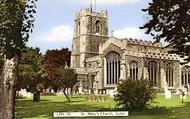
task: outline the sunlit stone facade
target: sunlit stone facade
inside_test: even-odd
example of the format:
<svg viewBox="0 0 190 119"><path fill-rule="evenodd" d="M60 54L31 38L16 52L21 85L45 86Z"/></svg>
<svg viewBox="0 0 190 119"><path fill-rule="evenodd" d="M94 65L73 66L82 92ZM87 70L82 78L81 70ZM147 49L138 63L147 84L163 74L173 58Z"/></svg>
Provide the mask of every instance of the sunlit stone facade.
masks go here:
<svg viewBox="0 0 190 119"><path fill-rule="evenodd" d="M188 64L182 65L179 63L183 60L180 57L174 54L168 54L168 51L171 50L170 45L163 46L161 43L152 43L154 42L127 38L121 39L116 38L112 36L110 38L108 35L108 18L107 11L96 12L92 12L86 8L76 12L75 26L74 35L72 46L71 67L76 69L77 74L78 72L79 88L79 93L98 93L111 94L114 90L120 80L125 80L128 76L135 80L148 80L155 85L156 88L163 90L167 86L171 90L175 90L180 87L185 86L189 86L190 80L190 68Z"/></svg>

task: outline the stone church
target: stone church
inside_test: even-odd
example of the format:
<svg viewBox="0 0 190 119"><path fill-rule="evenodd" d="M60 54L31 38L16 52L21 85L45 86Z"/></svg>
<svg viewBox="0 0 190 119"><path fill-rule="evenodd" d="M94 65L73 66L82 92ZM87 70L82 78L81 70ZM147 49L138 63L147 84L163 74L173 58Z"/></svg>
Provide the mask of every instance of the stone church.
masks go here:
<svg viewBox="0 0 190 119"><path fill-rule="evenodd" d="M154 84L157 89L163 90L166 85L169 90L175 91L177 88L186 86L189 87L190 81L190 69L189 65L181 65L180 62L184 61L178 56L174 54L168 54L168 51L171 50L171 45L164 45L160 43L156 43L149 41L140 40L128 38L119 39L113 36L109 37L108 20L108 16L107 11L95 12L87 8L82 8L80 11L76 12L74 36L73 39L72 46L71 67L75 69L78 75L79 85L79 93L111 94L114 90L120 80L125 80L128 76L135 80L141 80L146 79L150 81Z"/></svg>

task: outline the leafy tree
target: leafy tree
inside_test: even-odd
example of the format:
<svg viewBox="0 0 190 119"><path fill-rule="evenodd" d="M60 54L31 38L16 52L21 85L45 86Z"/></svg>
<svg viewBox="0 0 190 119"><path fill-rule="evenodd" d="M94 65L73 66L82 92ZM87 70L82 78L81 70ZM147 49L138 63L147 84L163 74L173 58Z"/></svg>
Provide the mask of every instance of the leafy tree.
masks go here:
<svg viewBox="0 0 190 119"><path fill-rule="evenodd" d="M70 90L71 94L72 97L73 88L77 82L77 75L74 70L66 67L61 66L58 70L58 74L57 79L59 80L57 80L59 84L59 89L62 90L68 101L71 101L70 97L67 95L69 95L68 92L69 94L68 90Z"/></svg>
<svg viewBox="0 0 190 119"><path fill-rule="evenodd" d="M77 81L76 74L74 70L67 67L70 65L70 61L71 53L68 48L64 48L60 50L48 50L45 55L44 62L44 66L46 71L48 75L50 87L52 87L55 92L62 90L64 94L68 100L69 101L71 101L70 97L68 96L68 92L67 92L70 88L71 92L71 97L72 95L73 86L76 84Z"/></svg>
<svg viewBox="0 0 190 119"><path fill-rule="evenodd" d="M71 53L68 48L64 48L60 50L55 49L57 50L48 50L45 55L44 58L44 66L49 78L51 86L56 93L57 91L59 86L59 82L56 80L58 80L57 78L59 67L62 66L68 65L69 67L70 63L70 59Z"/></svg>
<svg viewBox="0 0 190 119"><path fill-rule="evenodd" d="M118 105L121 106L126 109L142 109L148 106L150 103L156 96L156 91L153 86L152 84L151 86L148 80L139 79L141 80L136 80L129 78L130 79L123 80L118 84L117 89L117 93L114 97L114 100L117 101Z"/></svg>
<svg viewBox="0 0 190 119"><path fill-rule="evenodd" d="M190 0L152 0L151 4L150 2L148 8L142 10L142 11L147 12L150 17L150 19L144 26L139 28L146 29L147 29L146 33L152 35L156 39L156 43L160 41L160 39L164 39L165 41L170 43L173 48L173 50L169 52L178 54L183 57L188 56L189 57L185 58L186 61L190 61Z"/></svg>
<svg viewBox="0 0 190 119"><path fill-rule="evenodd" d="M14 115L14 100L16 91L15 86L18 76L17 77L18 71L18 61L20 53L24 50L27 41L29 37L29 33L32 31L34 19L33 14L36 13L35 8L36 8L36 4L35 4L37 0L1 0L0 3L0 55L4 58L3 61L3 68L2 75L0 81L0 118L3 119L12 119Z"/></svg>
<svg viewBox="0 0 190 119"><path fill-rule="evenodd" d="M37 102L40 101L40 94L42 90L43 89L45 84L46 78L45 72L43 68L43 58L39 48L27 48L26 52L24 53L22 53L20 63L19 71L19 75L18 90L21 89L25 89L29 92L33 93L34 94L33 99L33 101Z"/></svg>

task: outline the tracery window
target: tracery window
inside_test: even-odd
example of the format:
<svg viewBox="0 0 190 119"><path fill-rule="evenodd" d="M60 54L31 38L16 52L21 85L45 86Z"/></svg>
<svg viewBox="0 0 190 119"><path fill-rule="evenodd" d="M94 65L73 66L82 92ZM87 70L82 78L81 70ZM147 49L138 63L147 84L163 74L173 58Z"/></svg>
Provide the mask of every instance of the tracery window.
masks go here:
<svg viewBox="0 0 190 119"><path fill-rule="evenodd" d="M148 64L148 71L149 77L148 77L150 82L153 84L156 84L157 76L157 63L154 61L150 61Z"/></svg>
<svg viewBox="0 0 190 119"><path fill-rule="evenodd" d="M181 75L181 84L186 86L187 85L190 83L190 67L185 66L185 67L182 68Z"/></svg>
<svg viewBox="0 0 190 119"><path fill-rule="evenodd" d="M107 81L106 81L108 85L115 84L117 84L120 77L120 57L118 53L114 52L110 52L106 57L106 62L107 60L106 67L107 77Z"/></svg>
<svg viewBox="0 0 190 119"><path fill-rule="evenodd" d="M137 80L138 78L138 63L136 61L132 61L129 63L130 77L131 78Z"/></svg>
<svg viewBox="0 0 190 119"><path fill-rule="evenodd" d="M166 65L166 81L169 87L173 87L174 81L174 68L172 63L170 63Z"/></svg>

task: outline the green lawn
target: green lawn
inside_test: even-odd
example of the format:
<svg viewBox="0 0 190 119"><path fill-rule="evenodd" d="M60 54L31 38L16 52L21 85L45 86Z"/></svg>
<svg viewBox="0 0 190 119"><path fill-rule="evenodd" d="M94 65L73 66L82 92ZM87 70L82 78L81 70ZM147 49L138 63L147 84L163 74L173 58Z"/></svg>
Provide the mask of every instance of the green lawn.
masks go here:
<svg viewBox="0 0 190 119"><path fill-rule="evenodd" d="M29 98L17 101L16 104L16 111L17 117L18 119L22 118L39 119L52 119L53 112L57 112L84 111L101 111L116 110L116 103L110 98L107 99L106 102L94 102L88 101L86 97L84 96L76 96L71 100L73 100L71 103L67 102L67 101L64 96L43 96L42 95L40 103L35 103ZM172 99L168 100L164 99L164 96L158 96L153 105L152 103L152 108L148 110L138 111L140 112L129 112L129 117L122 118L125 119L175 119L189 119L190 117L190 96L188 96L184 103L181 103L179 96L173 96ZM114 119L118 119L118 116L117 118ZM110 116L109 119L111 119Z"/></svg>

